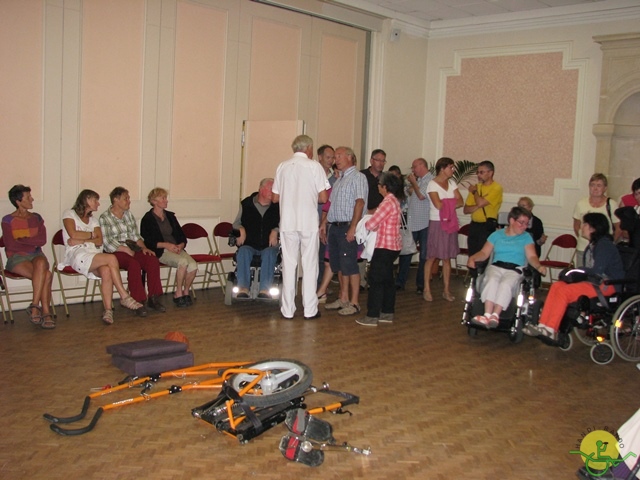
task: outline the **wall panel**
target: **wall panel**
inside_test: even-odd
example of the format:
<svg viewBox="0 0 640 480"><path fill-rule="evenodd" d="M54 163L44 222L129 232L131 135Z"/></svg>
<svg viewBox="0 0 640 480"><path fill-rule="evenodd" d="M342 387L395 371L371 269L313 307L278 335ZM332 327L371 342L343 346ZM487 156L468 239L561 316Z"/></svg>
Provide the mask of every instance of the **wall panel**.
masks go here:
<svg viewBox="0 0 640 480"><path fill-rule="evenodd" d="M25 184L31 186L34 198L42 199L44 195L43 188L42 142L43 62L43 2L38 0L1 0L0 5L0 63L2 70L0 74L0 155L0 165L5 166L0 177L0 192L6 192L15 184Z"/></svg>
<svg viewBox="0 0 640 480"><path fill-rule="evenodd" d="M143 55L143 43L145 24L145 0L85 0L83 4L82 21L82 77L81 86L80 185L84 188L91 188L103 194L108 193L115 185L124 185L130 192L132 199L138 199L147 192L140 192Z"/></svg>
<svg viewBox="0 0 640 480"><path fill-rule="evenodd" d="M171 194L173 199L218 199L220 195L222 156L224 95L226 66L227 33L228 29L226 12L220 10L187 2L178 2L177 11L171 159ZM184 174L191 171L191 175Z"/></svg>
<svg viewBox="0 0 640 480"><path fill-rule="evenodd" d="M553 195L555 178L570 179L572 174L578 81L578 70L564 68L562 52L552 53L465 58L461 62L460 75L447 77L443 155L478 162L489 158L494 162L505 192Z"/></svg>
<svg viewBox="0 0 640 480"><path fill-rule="evenodd" d="M289 25L258 17L253 17L251 32L251 63L249 101L249 120L291 120L298 118L298 108L301 78L302 44L302 30L296 25Z"/></svg>
<svg viewBox="0 0 640 480"><path fill-rule="evenodd" d="M318 115L318 124L317 128L319 143L330 143L335 147L342 145L354 148L354 152L359 152L360 140L360 135L362 131L362 103L357 100L363 98L362 70L360 60L365 46L363 40L342 37L329 32L321 31Z"/></svg>

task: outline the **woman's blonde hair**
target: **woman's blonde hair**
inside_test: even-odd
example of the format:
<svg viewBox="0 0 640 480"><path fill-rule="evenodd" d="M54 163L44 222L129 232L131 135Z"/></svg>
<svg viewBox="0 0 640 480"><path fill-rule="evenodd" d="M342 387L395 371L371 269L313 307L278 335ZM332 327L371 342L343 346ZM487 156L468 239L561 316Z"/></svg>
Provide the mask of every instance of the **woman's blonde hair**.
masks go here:
<svg viewBox="0 0 640 480"><path fill-rule="evenodd" d="M159 197L164 196L168 196L168 191L165 189L160 187L156 187L149 192L147 199L150 205L154 206L151 201Z"/></svg>

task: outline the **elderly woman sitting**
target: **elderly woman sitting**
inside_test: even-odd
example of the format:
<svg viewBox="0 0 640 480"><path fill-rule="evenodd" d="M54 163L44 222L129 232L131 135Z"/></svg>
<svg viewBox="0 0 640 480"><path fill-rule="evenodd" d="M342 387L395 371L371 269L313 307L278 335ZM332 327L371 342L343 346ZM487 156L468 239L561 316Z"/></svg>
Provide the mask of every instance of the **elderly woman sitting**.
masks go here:
<svg viewBox="0 0 640 480"><path fill-rule="evenodd" d="M520 283L522 276L520 268L526 266L527 262L545 276L546 268L541 265L535 250L532 237L526 232L531 216L530 211L520 207L513 207L508 216L508 226L491 234L482 249L468 259L467 267L476 268L476 262L488 260L493 252L493 263L487 267L481 291L481 299L484 303L485 311L483 315L479 315L471 319L473 323L490 328L498 327L500 313L508 307Z"/></svg>
<svg viewBox="0 0 640 480"><path fill-rule="evenodd" d="M177 268L176 279L177 285L173 300L178 307L188 307L193 303L189 293L198 269L196 261L184 250L187 242L186 237L174 213L165 209L168 205L168 191L162 188L154 188L148 195L148 201L153 208L145 214L141 221L141 234L147 247L152 250L163 264Z"/></svg>
<svg viewBox="0 0 640 480"><path fill-rule="evenodd" d="M47 242L47 235L44 221L40 215L29 210L33 208L33 199L30 187L22 185L14 185L8 193L9 199L16 209L14 212L3 217L1 224L7 259L6 270L32 280L33 294L31 303L27 308L27 313L32 323L46 329L52 329L56 326L53 316L50 311L51 297L52 275L47 258L40 248Z"/></svg>

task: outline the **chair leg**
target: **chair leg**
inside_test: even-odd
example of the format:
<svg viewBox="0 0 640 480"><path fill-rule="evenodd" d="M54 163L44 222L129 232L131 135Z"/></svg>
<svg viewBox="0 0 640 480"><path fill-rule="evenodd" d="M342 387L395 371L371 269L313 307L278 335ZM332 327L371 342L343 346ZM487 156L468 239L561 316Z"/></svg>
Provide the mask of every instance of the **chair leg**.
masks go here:
<svg viewBox="0 0 640 480"><path fill-rule="evenodd" d="M66 318L70 316L69 312L65 293L62 280L61 275L57 269L55 269L55 273L58 280L59 288L59 290L61 294L64 307L66 315ZM56 315L54 309L54 316Z"/></svg>

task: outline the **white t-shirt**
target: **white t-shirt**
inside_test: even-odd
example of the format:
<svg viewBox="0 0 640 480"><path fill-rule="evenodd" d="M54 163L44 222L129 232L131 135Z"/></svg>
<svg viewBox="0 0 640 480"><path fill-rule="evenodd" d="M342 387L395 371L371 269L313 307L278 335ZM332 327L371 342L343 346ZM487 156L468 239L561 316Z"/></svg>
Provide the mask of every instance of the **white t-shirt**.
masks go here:
<svg viewBox="0 0 640 480"><path fill-rule="evenodd" d="M97 254L102 252L102 248L97 247L91 242L86 243L73 246L68 246L69 235L65 227L62 228L63 239L65 246L65 256L63 261L59 263L58 269L62 270L66 266L70 266L80 273L92 279L100 278L89 271L93 257ZM98 219L93 216L89 217L89 223L84 223L72 208L63 212L63 219L71 219L74 221L76 230L84 232L91 232L100 227Z"/></svg>
<svg viewBox="0 0 640 480"><path fill-rule="evenodd" d="M427 187L427 194L432 192L436 192L439 196L440 200L450 198L455 198L455 191L459 188L453 179L449 179L448 189L446 190L441 187L435 180L430 181ZM434 206L433 202L430 202L430 206L429 215L430 221L440 221L440 211Z"/></svg>
<svg viewBox="0 0 640 480"><path fill-rule="evenodd" d="M302 152L296 152L291 159L281 163L277 169L272 189L273 193L279 194L280 216L280 232L313 232L318 230L318 194L324 190L328 190L330 186L323 168L317 161L310 159Z"/></svg>

